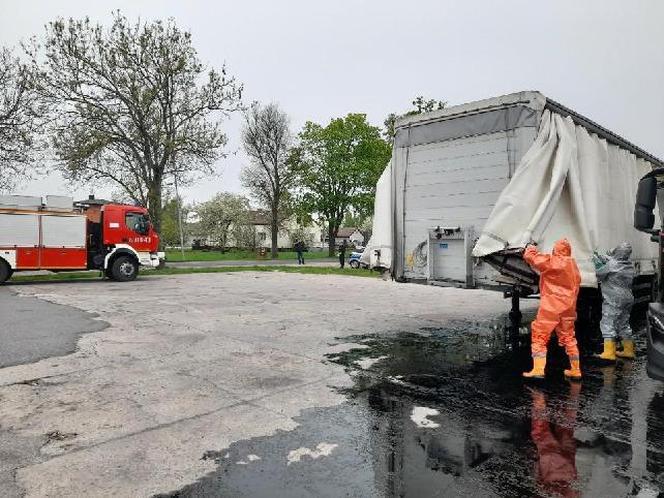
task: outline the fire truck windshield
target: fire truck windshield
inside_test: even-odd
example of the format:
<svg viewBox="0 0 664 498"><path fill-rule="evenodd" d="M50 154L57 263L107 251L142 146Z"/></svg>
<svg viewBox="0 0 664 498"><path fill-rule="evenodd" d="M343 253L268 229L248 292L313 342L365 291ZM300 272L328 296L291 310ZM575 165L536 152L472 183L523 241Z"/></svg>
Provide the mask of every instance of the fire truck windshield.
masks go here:
<svg viewBox="0 0 664 498"><path fill-rule="evenodd" d="M142 213L128 212L125 217L125 222L127 227L136 232L142 235L147 235L149 232L149 220L148 216Z"/></svg>

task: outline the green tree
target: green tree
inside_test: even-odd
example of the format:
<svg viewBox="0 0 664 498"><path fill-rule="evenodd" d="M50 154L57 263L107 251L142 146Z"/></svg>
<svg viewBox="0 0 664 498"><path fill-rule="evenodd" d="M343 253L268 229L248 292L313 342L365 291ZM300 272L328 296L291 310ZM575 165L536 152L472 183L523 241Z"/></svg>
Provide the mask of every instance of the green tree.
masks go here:
<svg viewBox="0 0 664 498"><path fill-rule="evenodd" d="M253 251L257 248L257 244L256 229L254 225L248 221L246 222L231 225L230 233L235 247L246 249Z"/></svg>
<svg viewBox="0 0 664 498"><path fill-rule="evenodd" d="M292 152L291 161L297 176L299 210L314 214L326 226L330 243L329 254L334 255L334 241L346 213L350 209L360 213L372 213L376 183L391 155L391 147L381 136L380 129L367 123L365 114L349 114L345 117L334 119L325 127L308 121L299 135L299 142Z"/></svg>
<svg viewBox="0 0 664 498"><path fill-rule="evenodd" d="M30 177L39 161L39 153L42 147L39 139L39 116L45 111L40 106L40 100L34 89L33 73L28 66L7 49L0 47L0 191L9 191L23 180Z"/></svg>
<svg viewBox="0 0 664 498"><path fill-rule="evenodd" d="M397 120L404 117L433 111L443 109L447 106L447 102L433 99L427 99L422 96L417 96L412 102L412 108L408 111L402 114L390 113L384 121L384 135L387 140L392 141L395 135L395 125Z"/></svg>
<svg viewBox="0 0 664 498"><path fill-rule="evenodd" d="M304 225L298 224L288 229L288 233L291 245L294 247L297 242L301 242L303 244L308 247L312 245L314 241L315 235L308 229L310 225Z"/></svg>
<svg viewBox="0 0 664 498"><path fill-rule="evenodd" d="M235 237L239 236L244 239L245 234L243 228L250 224L250 209L249 200L241 195L223 192L216 195L212 199L197 206L196 211L200 220L198 224L199 236L205 239L210 238L215 245L222 248L228 247L228 243L232 239L237 244Z"/></svg>
<svg viewBox="0 0 664 498"><path fill-rule="evenodd" d="M342 223L342 226L347 227L355 227L362 233L365 239L367 243L370 237L371 237L373 225L373 216L366 213L357 213L350 210L346 214Z"/></svg>
<svg viewBox="0 0 664 498"><path fill-rule="evenodd" d="M181 242L180 235L180 230L178 216L178 198L167 198L163 205L162 212L162 218L160 236L163 244L167 246L180 246ZM185 241L188 234L188 228L185 221L188 217L189 209L187 206L181 204L182 225Z"/></svg>
<svg viewBox="0 0 664 498"><path fill-rule="evenodd" d="M222 66L221 71L209 68L200 62L189 32L181 30L174 21L132 22L117 11L109 29L88 20L60 19L47 24L44 47L34 46L27 49L39 74L39 91L56 110L48 127L59 165L68 179L81 182L105 182L120 188L131 198L148 208L156 229L161 229L162 184L176 176L181 185L199 176L210 174L227 141L220 122L230 113L240 109L241 88Z"/></svg>

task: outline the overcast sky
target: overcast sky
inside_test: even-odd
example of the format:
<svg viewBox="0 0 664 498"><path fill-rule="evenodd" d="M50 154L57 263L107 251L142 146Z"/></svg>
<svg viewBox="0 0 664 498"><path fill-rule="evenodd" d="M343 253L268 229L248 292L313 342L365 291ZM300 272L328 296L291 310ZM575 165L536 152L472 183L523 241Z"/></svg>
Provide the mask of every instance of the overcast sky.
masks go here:
<svg viewBox="0 0 664 498"><path fill-rule="evenodd" d="M189 1L0 0L0 44L11 46L28 37L41 34L45 23L57 17L85 17L108 24L111 11L119 8L126 16L150 19L171 17L193 34L193 40L202 60L217 68L226 62L228 71L244 83L246 101L277 102L290 115L294 132L308 119L322 123L350 112L363 112L378 126L389 112L406 110L414 96L419 94L456 104L523 90L537 90L605 126L659 157L664 157L664 2L657 0L558 0L549 2L519 1L371 0ZM187 201L203 201L220 190L240 191L239 172L246 159L239 150L240 115L226 122L230 157L218 163L219 176L185 190ZM72 190L56 174L27 184L19 193L40 195L61 193L87 196L88 188ZM97 189L98 196L107 195L109 189Z"/></svg>

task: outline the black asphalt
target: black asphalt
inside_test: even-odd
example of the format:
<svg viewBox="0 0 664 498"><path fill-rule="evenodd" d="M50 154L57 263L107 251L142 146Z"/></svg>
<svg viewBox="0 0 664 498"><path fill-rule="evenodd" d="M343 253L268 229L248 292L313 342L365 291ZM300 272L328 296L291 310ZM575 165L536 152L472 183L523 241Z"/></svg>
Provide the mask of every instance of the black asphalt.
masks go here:
<svg viewBox="0 0 664 498"><path fill-rule="evenodd" d="M75 351L78 339L82 334L99 331L108 325L104 322L96 319L92 314L81 311L73 307L54 304L41 299L19 296L6 287L0 287L0 367L4 367L34 362L46 358L65 355Z"/></svg>

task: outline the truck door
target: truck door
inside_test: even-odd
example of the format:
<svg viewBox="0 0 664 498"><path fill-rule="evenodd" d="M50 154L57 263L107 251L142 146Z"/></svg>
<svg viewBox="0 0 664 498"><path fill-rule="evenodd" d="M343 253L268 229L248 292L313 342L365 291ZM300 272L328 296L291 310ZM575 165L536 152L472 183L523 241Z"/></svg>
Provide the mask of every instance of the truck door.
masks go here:
<svg viewBox="0 0 664 498"><path fill-rule="evenodd" d="M127 242L138 252L150 252L152 245L152 238L150 232L150 223L147 213L141 212L129 211L125 213L125 226L128 231L128 235Z"/></svg>

